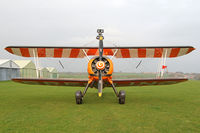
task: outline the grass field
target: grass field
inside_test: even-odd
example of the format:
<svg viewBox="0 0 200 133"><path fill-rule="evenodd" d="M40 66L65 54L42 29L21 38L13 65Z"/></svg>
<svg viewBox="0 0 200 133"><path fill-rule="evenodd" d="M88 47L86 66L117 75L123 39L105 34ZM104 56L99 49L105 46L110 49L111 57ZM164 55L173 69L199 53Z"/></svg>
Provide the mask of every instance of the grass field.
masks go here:
<svg viewBox="0 0 200 133"><path fill-rule="evenodd" d="M0 133L67 133L65 132L76 133L80 132L85 133L96 133L104 132L115 133L119 132L124 133L130 132L131 133L136 132L141 133L150 132L155 133L159 132L166 133L188 133L192 132L196 133L200 133L200 81L189 81L187 82L169 86L134 87L118 88L118 89L124 89L127 94L126 105L119 105L117 100L111 88L104 88L103 98L98 98L95 89L90 89L84 99L84 105L75 105L75 98L74 94L76 90L81 89L77 87L57 87L49 86L27 85L12 82L8 81L9 82L0 82Z"/></svg>

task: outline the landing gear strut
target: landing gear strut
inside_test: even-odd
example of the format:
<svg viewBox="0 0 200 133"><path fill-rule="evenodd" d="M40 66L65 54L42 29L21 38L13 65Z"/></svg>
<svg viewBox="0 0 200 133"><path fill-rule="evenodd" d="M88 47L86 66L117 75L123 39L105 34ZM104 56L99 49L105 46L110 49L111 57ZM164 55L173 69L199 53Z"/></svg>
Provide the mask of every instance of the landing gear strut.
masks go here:
<svg viewBox="0 0 200 133"><path fill-rule="evenodd" d="M85 88L83 92L83 93L79 90L75 93L76 103L77 104L82 104L83 102L83 98L87 91L89 87L90 83L91 83L93 82L88 82L88 83ZM115 93L118 98L119 102L119 104L125 104L125 95L126 97L125 91L121 90L120 89L119 94L117 91L113 83L111 81L110 83Z"/></svg>
<svg viewBox="0 0 200 133"><path fill-rule="evenodd" d="M83 102L83 98L86 93L91 82L88 82L88 83L85 88L83 92L83 93L79 90L75 93L76 103L77 104L82 104Z"/></svg>
<svg viewBox="0 0 200 133"><path fill-rule="evenodd" d="M119 94L117 91L113 83L114 82L110 82L113 89L115 93L119 100L119 104L125 104L125 91L121 90L120 89Z"/></svg>

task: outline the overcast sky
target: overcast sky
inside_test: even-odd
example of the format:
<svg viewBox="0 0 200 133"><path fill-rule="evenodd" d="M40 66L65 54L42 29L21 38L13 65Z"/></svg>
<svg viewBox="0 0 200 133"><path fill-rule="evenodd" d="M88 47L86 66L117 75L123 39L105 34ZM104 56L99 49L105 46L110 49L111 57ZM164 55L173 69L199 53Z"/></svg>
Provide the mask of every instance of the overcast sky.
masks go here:
<svg viewBox="0 0 200 133"><path fill-rule="evenodd" d="M174 59L167 59L168 71L196 72L200 73L200 1L198 0L117 0L48 0L0 0L0 52L1 54L0 59L26 59L7 53L3 48L10 45L24 45L28 46L32 45L57 46L97 46L98 42L95 39L97 34L95 29L102 28L105 30L105 46L111 46L115 44L119 46L157 46L176 45L193 46L197 49L188 55ZM138 71L134 68L141 59L114 59L114 70L116 71L131 72L156 71L159 60L155 59L151 60L144 59ZM87 64L86 59L61 59L61 60L66 69L62 70L58 63L58 59L41 59L41 66L53 66L57 68L61 71L71 71L86 72Z"/></svg>

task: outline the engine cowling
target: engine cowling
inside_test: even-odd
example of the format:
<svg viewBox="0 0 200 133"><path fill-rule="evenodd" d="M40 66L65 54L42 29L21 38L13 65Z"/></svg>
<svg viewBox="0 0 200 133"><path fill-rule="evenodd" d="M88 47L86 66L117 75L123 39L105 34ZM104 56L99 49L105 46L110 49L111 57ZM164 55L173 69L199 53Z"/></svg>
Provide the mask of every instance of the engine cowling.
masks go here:
<svg viewBox="0 0 200 133"><path fill-rule="evenodd" d="M102 72L102 76L111 76L113 71L113 65L112 61L108 58L107 57L103 57L101 61L100 61L99 57L95 57L91 59L88 63L88 72L90 76L98 76L98 72L100 72L97 70L101 70Z"/></svg>

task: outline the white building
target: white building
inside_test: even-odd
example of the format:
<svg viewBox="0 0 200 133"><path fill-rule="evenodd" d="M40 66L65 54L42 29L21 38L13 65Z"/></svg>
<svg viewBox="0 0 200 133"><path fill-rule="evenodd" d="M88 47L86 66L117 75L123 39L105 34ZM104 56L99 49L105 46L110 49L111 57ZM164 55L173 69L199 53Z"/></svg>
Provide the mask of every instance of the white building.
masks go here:
<svg viewBox="0 0 200 133"><path fill-rule="evenodd" d="M11 60L7 59L0 59L0 81L12 80L11 79L13 78L20 77L20 72L19 67L16 63Z"/></svg>
<svg viewBox="0 0 200 133"><path fill-rule="evenodd" d="M33 64L32 60L13 60L13 62L14 62L19 66L20 70L20 77L27 78L36 78L37 76L36 71L36 67L34 63Z"/></svg>
<svg viewBox="0 0 200 133"><path fill-rule="evenodd" d="M45 68L49 71L50 77L51 78L58 78L59 74L58 76L58 71L53 67L47 67Z"/></svg>

